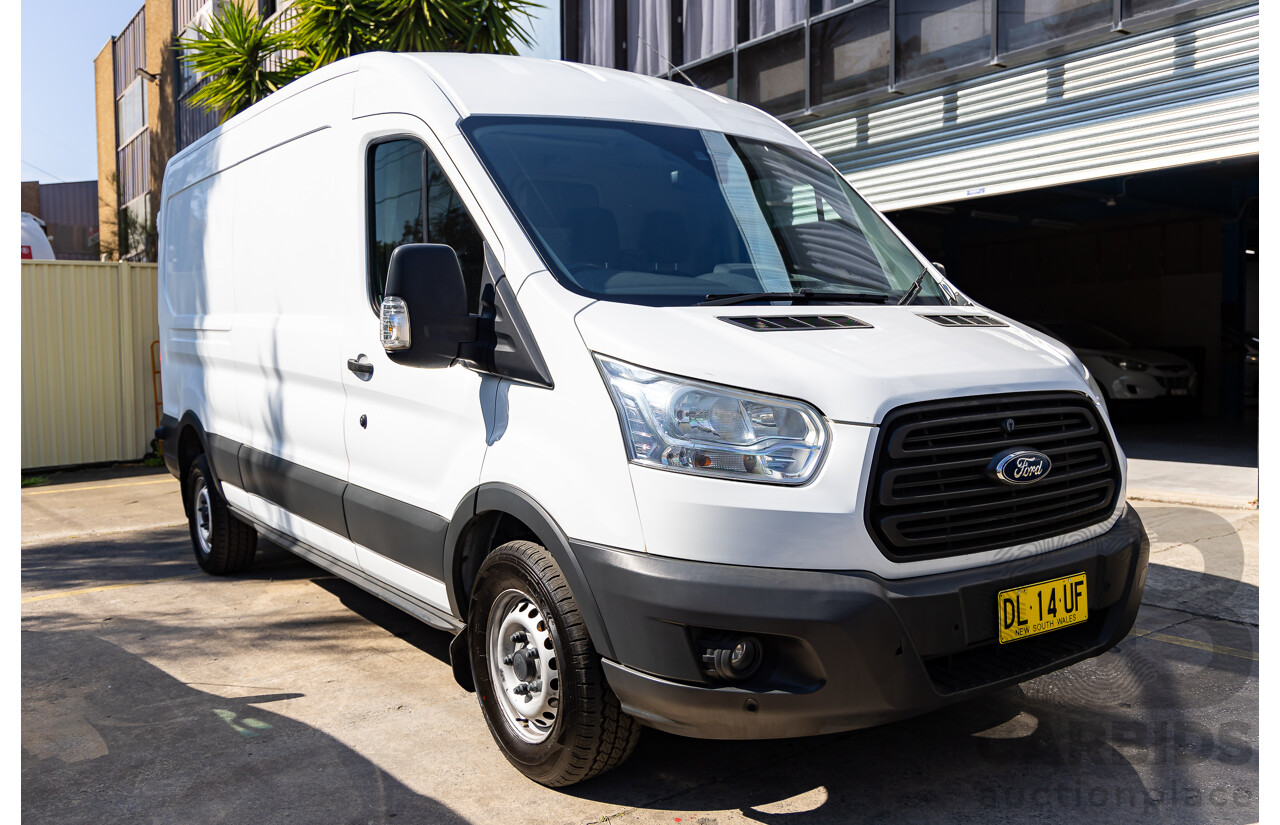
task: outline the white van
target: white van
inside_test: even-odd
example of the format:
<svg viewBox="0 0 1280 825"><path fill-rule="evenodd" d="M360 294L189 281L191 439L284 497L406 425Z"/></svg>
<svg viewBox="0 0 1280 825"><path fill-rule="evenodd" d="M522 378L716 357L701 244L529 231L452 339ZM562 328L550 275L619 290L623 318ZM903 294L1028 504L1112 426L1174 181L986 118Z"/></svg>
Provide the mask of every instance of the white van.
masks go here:
<svg viewBox="0 0 1280 825"><path fill-rule="evenodd" d="M229 121L170 161L163 182L160 278L165 460L181 483L197 561L213 575L245 570L261 537L287 548L456 637L449 648L458 682L475 691L495 740L517 769L544 785L569 785L618 765L633 750L642 725L692 737L742 739L801 736L867 727L991 691L1105 652L1129 632L1141 599L1149 548L1140 520L1125 504L1125 467L1096 384L1066 348L966 299L794 132L761 111L693 88L627 73L553 61L473 55L366 54L320 69Z"/></svg>

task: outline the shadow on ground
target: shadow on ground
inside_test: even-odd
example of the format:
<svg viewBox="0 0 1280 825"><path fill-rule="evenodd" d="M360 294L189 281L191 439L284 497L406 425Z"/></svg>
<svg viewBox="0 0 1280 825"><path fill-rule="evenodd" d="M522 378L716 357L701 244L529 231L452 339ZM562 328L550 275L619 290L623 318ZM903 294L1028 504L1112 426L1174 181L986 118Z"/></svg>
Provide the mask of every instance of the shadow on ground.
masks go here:
<svg viewBox="0 0 1280 825"><path fill-rule="evenodd" d="M286 694L228 699L193 689L122 649L84 632L23 632L22 637L22 815L25 823L178 822L230 822L362 823L397 816L403 823L460 823L465 821L439 802L410 791L365 758L324 733L270 711L271 702L294 697Z"/></svg>

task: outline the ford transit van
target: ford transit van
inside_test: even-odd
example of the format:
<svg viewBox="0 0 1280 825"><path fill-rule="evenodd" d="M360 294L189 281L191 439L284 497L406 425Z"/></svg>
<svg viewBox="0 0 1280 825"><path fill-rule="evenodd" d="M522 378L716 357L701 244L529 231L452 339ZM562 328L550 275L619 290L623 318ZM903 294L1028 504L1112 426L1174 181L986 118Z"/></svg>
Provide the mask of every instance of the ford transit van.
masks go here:
<svg viewBox="0 0 1280 825"><path fill-rule="evenodd" d="M262 539L283 546L449 634L456 680L474 693L495 740L514 766L537 783L567 786L622 763L645 726L697 738L749 739L813 735L880 724L989 692L1103 653L1129 632L1141 599L1149 550L1142 524L1125 502L1125 466L1096 383L1066 347L966 298L802 139L770 115L704 91L640 75L554 61L458 54L367 54L326 66L255 105L172 158L164 175L159 277L165 462L180 481L197 561L215 576L245 570Z"/></svg>

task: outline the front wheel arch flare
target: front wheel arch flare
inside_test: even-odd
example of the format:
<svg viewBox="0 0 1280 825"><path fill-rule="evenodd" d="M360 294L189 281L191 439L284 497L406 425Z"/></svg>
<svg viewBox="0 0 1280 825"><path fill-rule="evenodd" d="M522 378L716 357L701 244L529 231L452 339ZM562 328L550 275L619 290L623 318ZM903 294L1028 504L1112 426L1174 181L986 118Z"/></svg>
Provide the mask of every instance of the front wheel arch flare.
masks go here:
<svg viewBox="0 0 1280 825"><path fill-rule="evenodd" d="M548 512L523 490L503 483L482 484L470 492L458 507L447 531L443 562L450 608L454 616L466 621L469 595L462 582L462 563L468 550L477 548L476 539L483 539L486 521L496 514L515 519L530 530L532 538L549 552L560 568L578 605L579 610L596 650L605 658L614 658L614 651L606 628L590 587L565 534ZM480 547L482 554L490 553L496 546ZM484 560L482 555L475 563L479 565Z"/></svg>

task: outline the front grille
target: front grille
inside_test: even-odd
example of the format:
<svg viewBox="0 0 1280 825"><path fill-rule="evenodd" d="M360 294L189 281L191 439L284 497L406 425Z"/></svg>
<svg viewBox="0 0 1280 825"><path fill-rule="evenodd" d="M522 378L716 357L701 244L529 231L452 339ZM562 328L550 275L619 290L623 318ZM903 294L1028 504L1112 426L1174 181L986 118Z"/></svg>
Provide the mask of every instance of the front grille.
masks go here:
<svg viewBox="0 0 1280 825"><path fill-rule="evenodd" d="M1190 377L1184 377L1155 376L1155 380L1159 383L1162 388L1170 390L1181 389L1189 389L1190 383Z"/></svg>
<svg viewBox="0 0 1280 825"><path fill-rule="evenodd" d="M896 562L952 556L1017 545L1086 528L1106 519L1113 511L1120 486L1120 475L1111 441L1091 400L1078 393L1029 393L957 399L904 406L891 411L882 423L866 511L867 527L885 555ZM1023 486L1010 486L987 474L994 456L1013 448L1037 450L1050 458L1053 467L1043 480Z"/></svg>

